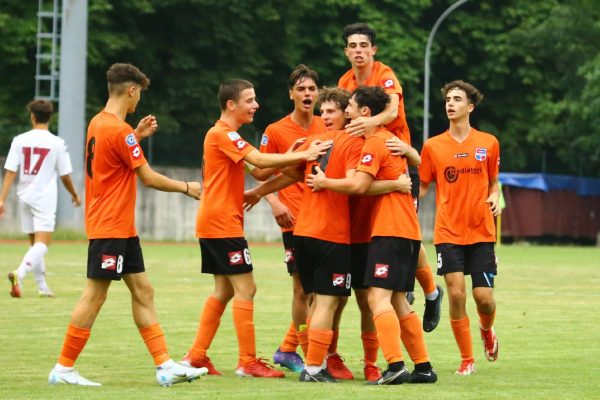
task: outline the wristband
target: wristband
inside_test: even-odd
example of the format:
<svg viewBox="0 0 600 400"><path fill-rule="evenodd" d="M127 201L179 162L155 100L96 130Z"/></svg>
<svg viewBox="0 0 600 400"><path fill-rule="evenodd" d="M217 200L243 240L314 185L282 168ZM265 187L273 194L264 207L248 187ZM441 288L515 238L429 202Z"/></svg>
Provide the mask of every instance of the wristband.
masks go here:
<svg viewBox="0 0 600 400"><path fill-rule="evenodd" d="M189 189L189 185L188 182L185 182L186 186L186 192L185 190L184 194L188 194Z"/></svg>

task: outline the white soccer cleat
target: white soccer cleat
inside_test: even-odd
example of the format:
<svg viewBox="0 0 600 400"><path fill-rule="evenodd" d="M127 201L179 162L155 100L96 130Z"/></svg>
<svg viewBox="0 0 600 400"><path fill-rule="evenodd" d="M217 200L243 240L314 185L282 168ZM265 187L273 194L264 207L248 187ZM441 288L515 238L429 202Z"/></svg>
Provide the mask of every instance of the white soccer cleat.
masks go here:
<svg viewBox="0 0 600 400"><path fill-rule="evenodd" d="M200 368L196 368L190 367L176 363L172 363L169 367L157 367L156 377L157 383L161 386L172 386L172 385L184 382L190 382L203 376L208 373L208 369L204 367Z"/></svg>
<svg viewBox="0 0 600 400"><path fill-rule="evenodd" d="M84 386L101 386L100 383L93 382L83 377L75 370L71 368L63 371L58 370L55 366L51 371L48 378L48 383L52 385L63 384L77 385Z"/></svg>

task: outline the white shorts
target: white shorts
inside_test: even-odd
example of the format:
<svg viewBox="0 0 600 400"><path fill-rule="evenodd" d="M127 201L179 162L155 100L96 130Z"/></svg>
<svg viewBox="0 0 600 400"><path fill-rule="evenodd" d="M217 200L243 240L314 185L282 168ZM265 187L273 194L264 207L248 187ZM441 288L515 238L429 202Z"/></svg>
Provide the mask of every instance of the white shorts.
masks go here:
<svg viewBox="0 0 600 400"><path fill-rule="evenodd" d="M55 227L56 213L55 211L42 210L31 206L19 200L20 215L21 219L21 228L23 232L28 234L36 232L53 232Z"/></svg>

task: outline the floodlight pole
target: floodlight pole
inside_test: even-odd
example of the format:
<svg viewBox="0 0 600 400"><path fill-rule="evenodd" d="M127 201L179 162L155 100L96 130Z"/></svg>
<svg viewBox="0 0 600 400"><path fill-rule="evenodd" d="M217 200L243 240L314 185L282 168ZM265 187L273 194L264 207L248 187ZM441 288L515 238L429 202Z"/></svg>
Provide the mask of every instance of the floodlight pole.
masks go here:
<svg viewBox="0 0 600 400"><path fill-rule="evenodd" d="M430 80L430 56L432 43L435 35L440 25L445 18L457 8L469 0L459 0L449 7L436 21L429 35L426 47L424 65L424 99L423 122L423 145L429 137L429 126Z"/></svg>

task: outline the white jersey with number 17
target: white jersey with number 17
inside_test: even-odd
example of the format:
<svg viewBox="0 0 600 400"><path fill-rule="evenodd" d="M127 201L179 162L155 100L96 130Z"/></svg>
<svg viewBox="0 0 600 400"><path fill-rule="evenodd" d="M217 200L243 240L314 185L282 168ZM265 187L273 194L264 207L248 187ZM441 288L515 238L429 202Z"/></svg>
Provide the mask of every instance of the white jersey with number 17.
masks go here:
<svg viewBox="0 0 600 400"><path fill-rule="evenodd" d="M20 200L33 207L43 210L55 211L57 202L57 176L63 176L72 173L72 165L65 141L46 130L34 129L17 136L13 139L4 168L15 172L19 171L19 181L17 187L17 194Z"/></svg>

